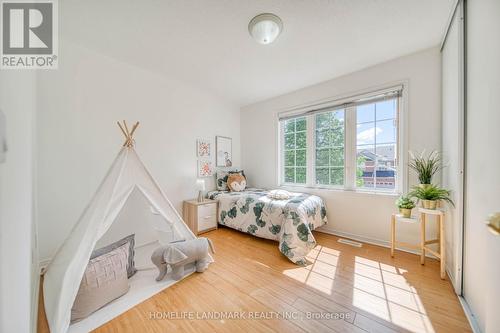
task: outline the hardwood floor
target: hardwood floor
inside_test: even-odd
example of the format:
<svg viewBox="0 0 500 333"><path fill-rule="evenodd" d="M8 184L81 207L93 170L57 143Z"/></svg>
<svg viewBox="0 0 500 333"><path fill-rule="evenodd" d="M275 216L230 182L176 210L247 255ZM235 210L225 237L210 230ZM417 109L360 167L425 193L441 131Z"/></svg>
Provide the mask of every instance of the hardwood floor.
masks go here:
<svg viewBox="0 0 500 333"><path fill-rule="evenodd" d="M314 232L319 245L309 255L310 264L305 267L296 266L279 253L276 242L256 238L230 229L222 228L205 234L215 243L215 261L205 273L196 273L140 304L99 328L94 332L242 332L443 332L472 332L449 280L440 280L439 263L431 258L421 267L418 256L403 252L397 251L395 258L391 258L389 249L366 244L359 248L338 243L335 236ZM231 318L199 320L195 317L218 313L236 316L236 311L246 318ZM42 301L40 302L38 332L48 332ZM332 318L335 314L342 315L344 319ZM167 319L168 315L176 315L177 319ZM196 318L179 319L182 315ZM288 318L276 318L278 313ZM247 320L250 315L254 316L254 320Z"/></svg>

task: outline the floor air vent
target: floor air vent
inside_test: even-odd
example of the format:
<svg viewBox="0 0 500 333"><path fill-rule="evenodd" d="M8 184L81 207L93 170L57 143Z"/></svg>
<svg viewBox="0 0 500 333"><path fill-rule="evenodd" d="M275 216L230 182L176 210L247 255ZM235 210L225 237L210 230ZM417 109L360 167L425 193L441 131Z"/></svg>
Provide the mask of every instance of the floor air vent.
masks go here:
<svg viewBox="0 0 500 333"><path fill-rule="evenodd" d="M356 242L351 240L339 238L338 241L339 243L346 244L352 246L361 248L362 247L362 243Z"/></svg>

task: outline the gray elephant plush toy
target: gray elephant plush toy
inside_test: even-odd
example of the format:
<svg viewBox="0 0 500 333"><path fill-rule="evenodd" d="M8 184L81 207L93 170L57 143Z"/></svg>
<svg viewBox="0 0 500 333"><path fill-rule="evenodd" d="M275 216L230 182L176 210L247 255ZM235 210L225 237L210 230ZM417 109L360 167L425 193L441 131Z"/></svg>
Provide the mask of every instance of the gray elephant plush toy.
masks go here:
<svg viewBox="0 0 500 333"><path fill-rule="evenodd" d="M203 272L213 260L208 253L209 245L212 253L215 253L212 242L207 238L196 238L196 239L173 242L158 248L154 251L151 257L152 262L156 265L159 270L159 274L155 281L161 281L167 273L167 268L169 264L172 271L172 278L179 281L184 275L184 265L195 262L196 270L198 272Z"/></svg>

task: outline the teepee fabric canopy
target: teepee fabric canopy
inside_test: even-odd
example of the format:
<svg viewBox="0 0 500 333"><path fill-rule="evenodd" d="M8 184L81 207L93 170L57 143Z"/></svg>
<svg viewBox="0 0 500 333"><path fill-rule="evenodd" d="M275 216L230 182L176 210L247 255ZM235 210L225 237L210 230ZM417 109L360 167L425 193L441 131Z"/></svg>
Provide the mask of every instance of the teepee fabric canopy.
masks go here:
<svg viewBox="0 0 500 333"><path fill-rule="evenodd" d="M140 191L148 201L164 219L166 228L170 228L179 239L192 239L197 238L183 221L179 214L141 161L135 150L132 135L138 125L138 122L129 133L124 121L124 127L119 124L125 137L126 141L98 189L71 232L69 236L60 248L47 268L44 278L43 285L45 309L50 330L53 333L62 333L68 331L71 315L71 310L87 265L92 252L98 240L103 236L113 223L127 201L132 192L136 189Z"/></svg>

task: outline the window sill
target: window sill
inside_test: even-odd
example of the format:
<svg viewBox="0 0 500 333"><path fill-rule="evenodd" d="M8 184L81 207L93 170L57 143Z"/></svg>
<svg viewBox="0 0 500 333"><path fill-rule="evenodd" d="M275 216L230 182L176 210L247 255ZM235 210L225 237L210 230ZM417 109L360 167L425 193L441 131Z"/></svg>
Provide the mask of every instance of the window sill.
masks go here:
<svg viewBox="0 0 500 333"><path fill-rule="evenodd" d="M288 184L282 184L278 186L278 188L287 190L288 189L294 191L306 190L322 192L333 192L358 195L374 196L372 195L379 196L383 196L387 197L398 198L401 194L397 192L393 192L375 191L355 189L355 190L333 187L316 187L304 185Z"/></svg>

